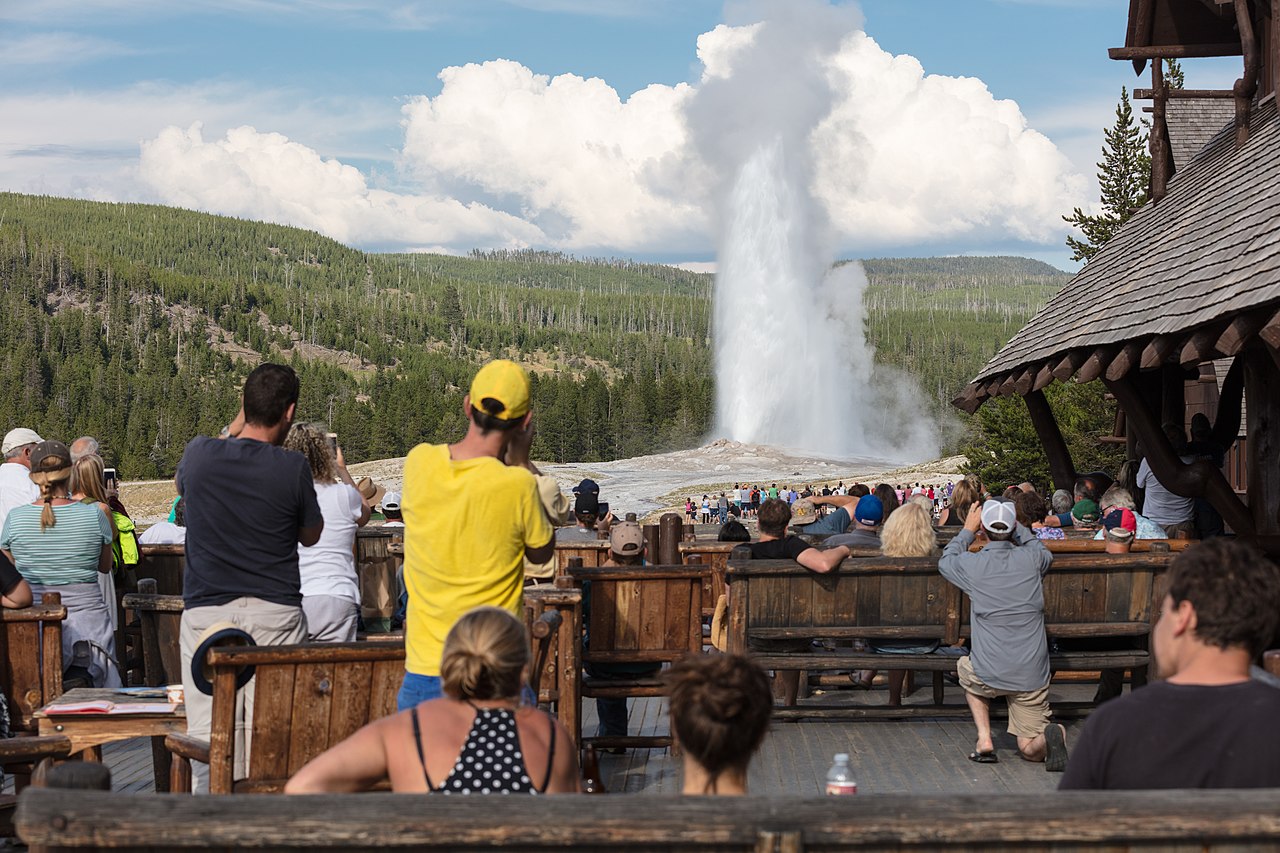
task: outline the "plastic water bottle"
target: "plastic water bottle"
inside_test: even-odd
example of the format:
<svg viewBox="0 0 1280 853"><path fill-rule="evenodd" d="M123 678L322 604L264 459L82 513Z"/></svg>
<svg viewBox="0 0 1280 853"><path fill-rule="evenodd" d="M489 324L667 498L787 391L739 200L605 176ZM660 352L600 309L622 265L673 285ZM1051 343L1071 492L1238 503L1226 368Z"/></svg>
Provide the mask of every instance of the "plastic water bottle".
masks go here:
<svg viewBox="0 0 1280 853"><path fill-rule="evenodd" d="M844 753L834 755L834 762L828 772L826 779L826 795L857 795L857 786L849 762L849 755Z"/></svg>

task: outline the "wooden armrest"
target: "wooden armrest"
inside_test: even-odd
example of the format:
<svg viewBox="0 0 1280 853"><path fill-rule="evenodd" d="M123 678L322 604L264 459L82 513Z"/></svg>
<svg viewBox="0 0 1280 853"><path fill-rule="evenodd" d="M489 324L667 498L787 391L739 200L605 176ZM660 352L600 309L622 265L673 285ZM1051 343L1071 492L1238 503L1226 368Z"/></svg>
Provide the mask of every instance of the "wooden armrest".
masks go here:
<svg viewBox="0 0 1280 853"><path fill-rule="evenodd" d="M209 751L210 747L207 741L185 734L173 733L166 736L165 741L165 746L168 751L183 758L208 764L210 760Z"/></svg>
<svg viewBox="0 0 1280 853"><path fill-rule="evenodd" d="M0 765L15 763L33 762L47 757L64 758L70 755L72 746L70 738L59 735L49 736L28 736L0 739Z"/></svg>

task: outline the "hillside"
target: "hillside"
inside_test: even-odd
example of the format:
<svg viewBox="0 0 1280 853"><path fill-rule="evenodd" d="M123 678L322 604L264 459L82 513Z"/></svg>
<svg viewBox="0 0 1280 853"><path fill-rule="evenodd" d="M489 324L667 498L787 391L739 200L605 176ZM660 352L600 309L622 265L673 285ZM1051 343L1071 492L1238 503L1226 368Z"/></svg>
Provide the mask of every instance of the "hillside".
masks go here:
<svg viewBox="0 0 1280 853"><path fill-rule="evenodd" d="M264 358L289 360L303 374L301 418L327 420L340 435L352 461L397 457L418 441L457 437L462 392L478 362L495 354L513 355L532 365L541 426L534 454L550 460L597 461L690 447L707 434L714 407L709 361L710 277L665 266L610 259L575 259L547 252L476 253L467 257L366 254L309 231L157 206L114 204L0 193L0 400L10 424L25 424L52 436L99 435L126 477L169 476L191 435L215 431L235 412L238 387L251 367ZM919 375L936 411L1065 279L1063 274L1024 258L942 258L869 260L868 332L882 359Z"/></svg>

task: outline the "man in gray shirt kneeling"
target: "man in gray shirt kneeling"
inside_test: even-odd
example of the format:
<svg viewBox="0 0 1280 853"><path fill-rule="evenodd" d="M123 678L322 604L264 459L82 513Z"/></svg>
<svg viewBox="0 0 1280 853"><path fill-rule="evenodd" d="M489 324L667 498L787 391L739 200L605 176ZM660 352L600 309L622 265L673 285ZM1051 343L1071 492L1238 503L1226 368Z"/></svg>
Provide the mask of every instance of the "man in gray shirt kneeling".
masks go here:
<svg viewBox="0 0 1280 853"><path fill-rule="evenodd" d="M968 594L971 600L972 647L970 655L957 659L958 675L977 728L976 749L968 758L981 764L998 762L991 735L989 706L991 698L1007 696L1009 711L1008 731L1016 737L1021 758L1044 763L1049 772L1062 772L1066 766L1065 728L1051 723L1048 690L1051 676L1045 630L1042 577L1052 563L1052 555L1030 530L1018 524L1013 503L989 499L983 505L973 504L962 529L945 548L939 563L940 574ZM990 542L976 554L967 552L981 525Z"/></svg>

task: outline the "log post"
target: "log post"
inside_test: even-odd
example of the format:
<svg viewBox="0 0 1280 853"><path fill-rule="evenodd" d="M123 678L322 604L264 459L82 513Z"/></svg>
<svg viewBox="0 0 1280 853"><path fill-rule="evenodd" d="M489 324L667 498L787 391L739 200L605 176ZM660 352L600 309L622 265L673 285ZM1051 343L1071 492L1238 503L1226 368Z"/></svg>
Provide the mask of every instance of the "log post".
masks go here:
<svg viewBox="0 0 1280 853"><path fill-rule="evenodd" d="M1257 527L1249 511L1235 494L1222 472L1209 461L1200 459L1190 463L1182 462L1149 408L1145 405L1140 392L1129 377L1116 380L1104 379L1105 384L1125 411L1128 425L1141 442L1149 465L1160 483L1172 493L1185 497L1206 497L1238 535L1253 536Z"/></svg>
<svg viewBox="0 0 1280 853"><path fill-rule="evenodd" d="M660 549L656 555L656 561L663 565L675 565L681 562L680 558L679 545L683 535L683 520L681 515L673 512L662 515L659 522L660 534Z"/></svg>
<svg viewBox="0 0 1280 853"><path fill-rule="evenodd" d="M1048 458L1052 477L1057 488L1072 491L1076 477L1076 471L1068 449L1057 424L1051 408L1043 391L1033 391L1023 397L1026 404L1034 426Z"/></svg>
<svg viewBox="0 0 1280 853"><path fill-rule="evenodd" d="M1236 358L1244 361L1244 376L1245 390L1248 400L1247 446L1248 460L1248 498L1256 531L1260 535L1280 535L1280 468L1276 462L1280 447L1280 395L1275 391L1280 385L1280 369L1270 354L1259 349L1251 349Z"/></svg>
<svg viewBox="0 0 1280 853"><path fill-rule="evenodd" d="M654 524L647 524L642 526L642 532L647 555L649 560L657 559L658 555L663 554L660 529L660 525ZM679 559L674 562L678 563Z"/></svg>

